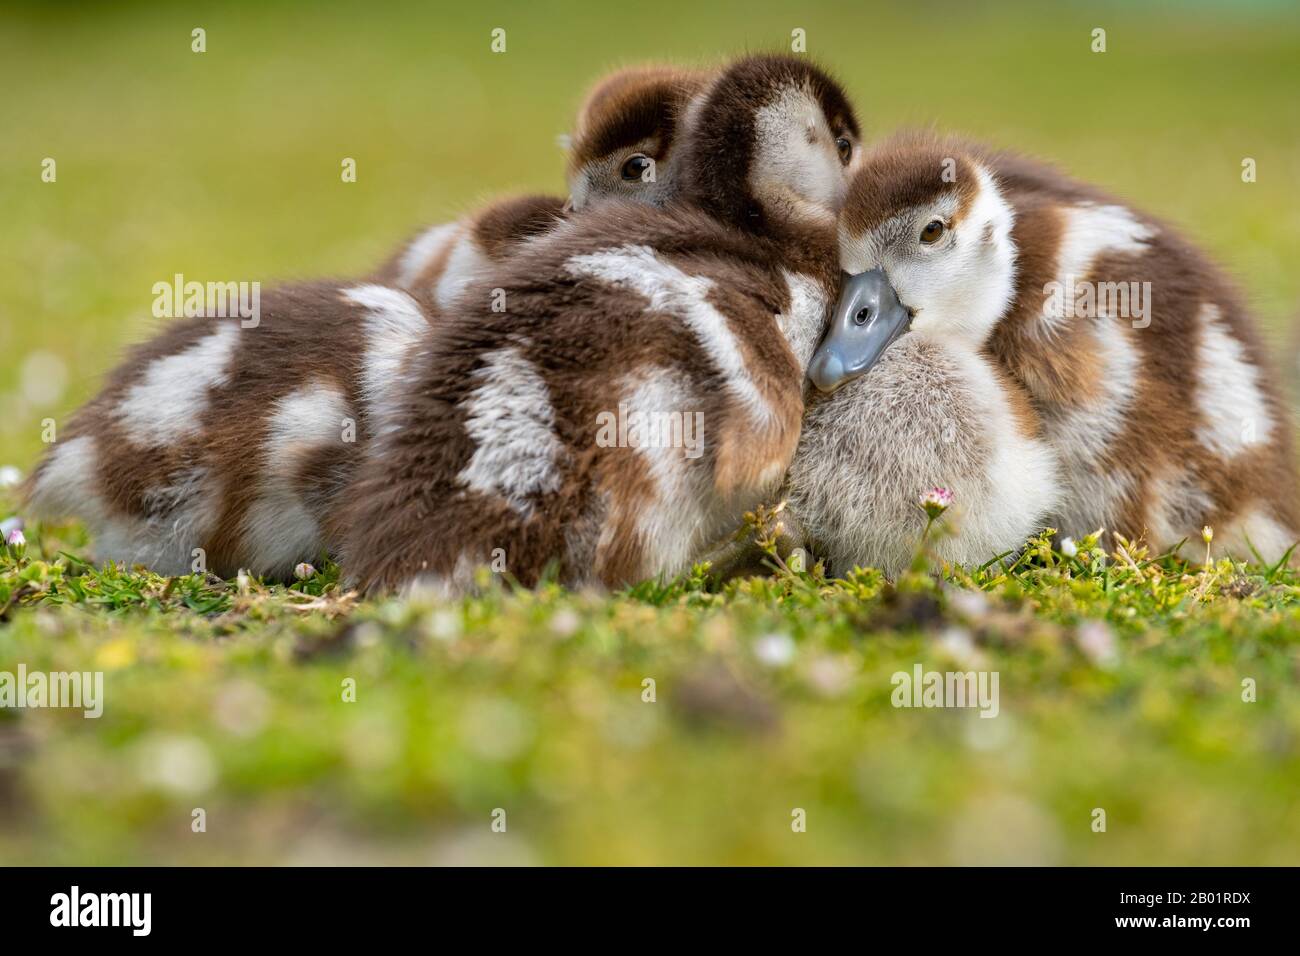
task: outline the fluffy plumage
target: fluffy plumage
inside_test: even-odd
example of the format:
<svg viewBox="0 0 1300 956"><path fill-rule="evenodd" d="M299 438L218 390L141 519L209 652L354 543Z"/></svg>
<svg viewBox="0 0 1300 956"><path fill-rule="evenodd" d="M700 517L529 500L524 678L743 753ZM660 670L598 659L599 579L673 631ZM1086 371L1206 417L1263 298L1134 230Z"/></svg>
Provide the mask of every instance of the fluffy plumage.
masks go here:
<svg viewBox="0 0 1300 956"><path fill-rule="evenodd" d="M1166 223L1032 161L995 152L987 158L1017 212L1016 241L1021 252L1015 298L989 346L1006 369L1024 385L1065 468L1064 502L1051 520L1063 533L1077 536L1103 527L1163 550L1199 538L1203 525L1215 528L1215 549L1249 560L1253 550L1274 561L1300 536L1300 512L1289 416L1250 312L1221 269ZM1080 287L1076 304L1088 305L1084 293L1097 292L1095 314L1059 318L1060 286L1070 280ZM1129 304L1127 316L1117 291L1142 289L1142 316ZM1102 294L1120 304L1101 305Z"/></svg>
<svg viewBox="0 0 1300 956"><path fill-rule="evenodd" d="M951 534L938 540L936 551L950 561L973 564L1018 547L1042 525L1059 500L1059 471L1055 453L1040 436L1040 425L1022 389L986 354L985 347L1010 298L1014 280L1013 214L990 177L976 163L959 156L946 168L946 155L925 145L887 145L868 152L852 182L838 228L841 266L851 274L883 269L903 305L914 311L910 331L895 342L873 368L829 395L812 397L787 484L790 512L815 552L840 573L856 565L872 565L893 576L909 565L926 520L917 500L923 490L937 486L952 490L955 502L945 521ZM838 348L853 349L862 332L835 325L829 335ZM928 223L938 220L947 228L937 241L927 245L919 240Z"/></svg>
<svg viewBox="0 0 1300 956"><path fill-rule="evenodd" d="M263 294L259 325L243 329L237 319L194 318L174 322L115 369L104 389L63 427L55 446L30 477L26 492L35 517L79 516L90 526L96 558L149 566L163 573L186 573L197 566L230 576L240 569L286 577L298 561L316 559L332 541L329 516L337 512L337 500L387 403L385 370L392 355L428 327L418 303L401 291L322 283L270 290Z"/></svg>
<svg viewBox="0 0 1300 956"><path fill-rule="evenodd" d="M838 273L830 227L836 210L819 194L803 195L803 182L779 162L791 145L771 131L761 146L752 135L737 151L746 161L721 180L711 173L719 132L742 129L766 106L794 94L812 106L815 123L791 125L785 135L839 156L835 138L857 128L843 94L818 70L790 57L755 57L740 61L715 81L699 111L701 135L690 139L680 205L663 209L609 202L530 245L484 282L506 290L507 313L483 312L472 290L416 359L404 414L407 426L384 440L352 494L344 567L368 591L424 583L452 593L469 588L472 569L498 554L513 577L530 585L551 565L565 583L613 585L677 571L749 508L775 489L793 454L803 409L801 353L814 338L801 324L819 327ZM623 409L703 415L706 438L703 453L692 459L685 448L599 441L601 416ZM790 274L804 277L823 293L820 301ZM645 399L668 408L631 408ZM781 201L769 202L775 185L785 190Z"/></svg>
<svg viewBox="0 0 1300 956"><path fill-rule="evenodd" d="M950 239L989 197L999 193L1015 220L1010 233L1014 262L970 268L981 244L914 248L884 265L905 304L918 309L912 333L982 344L1009 380L1005 387L1024 391L1038 429L1060 463L1059 497L1047 514L1026 505L1025 519L1041 517L1064 534L1077 537L1102 528L1167 549L1214 526L1216 547L1246 559L1253 549L1273 561L1297 538L1297 499L1289 423L1251 318L1219 270L1167 225L1034 161L952 140L909 134L877 147L841 218L841 248L850 272L877 265L883 246L912 238L932 215L946 220ZM972 501L972 507L997 509L997 489ZM863 459L878 459L878 451L863 447ZM859 390L887 387L867 381Z"/></svg>
<svg viewBox="0 0 1300 956"><path fill-rule="evenodd" d="M54 518L79 516L90 526L96 556L176 574L201 564L226 575L242 569L287 578L296 563L336 549L338 499L377 430L392 426L390 398L411 347L480 274L564 220L563 199L524 195L497 201L461 220L423 231L367 280L265 290L259 327L242 330L235 321L196 319L177 321L121 362L101 394L75 415L26 487L33 515ZM580 116L581 142L609 150L636 146L648 130L627 120L638 96L653 103L678 96L656 80L637 94L635 77L658 77L661 71L648 68L622 75L620 96L590 98ZM666 149L671 130L660 134Z"/></svg>
<svg viewBox="0 0 1300 956"><path fill-rule="evenodd" d="M926 521L917 501L922 491L935 486L951 489L955 500L944 522L953 533L937 539L935 550L944 560L975 565L1021 545L1029 535L1042 528L1059 497L1059 469L1052 449L1034 432L1036 422L1013 383L1004 380L992 364L914 332L899 339L870 373L826 397L812 397L786 487L790 510L813 552L837 574L859 565L878 567L891 577L908 568Z"/></svg>

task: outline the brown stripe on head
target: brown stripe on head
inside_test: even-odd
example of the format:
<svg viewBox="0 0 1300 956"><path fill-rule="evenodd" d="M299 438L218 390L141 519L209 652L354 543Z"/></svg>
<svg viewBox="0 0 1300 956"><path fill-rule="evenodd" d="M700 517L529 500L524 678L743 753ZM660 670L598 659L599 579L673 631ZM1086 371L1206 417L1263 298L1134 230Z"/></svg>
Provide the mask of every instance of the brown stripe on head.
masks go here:
<svg viewBox="0 0 1300 956"><path fill-rule="evenodd" d="M913 209L931 207L945 197L954 197L955 211L948 225L952 226L964 216L979 190L975 158L957 149L957 144L936 139L907 136L893 139L876 147L866 154L850 185L848 198L841 215L841 231L857 237L868 233L894 217Z"/></svg>
<svg viewBox="0 0 1300 956"><path fill-rule="evenodd" d="M689 98L701 89L705 82L705 74L667 66L651 65L621 70L599 81L591 90L579 111L569 159L569 172L572 176L588 163L649 141L648 153L660 161L672 145L682 110Z"/></svg>

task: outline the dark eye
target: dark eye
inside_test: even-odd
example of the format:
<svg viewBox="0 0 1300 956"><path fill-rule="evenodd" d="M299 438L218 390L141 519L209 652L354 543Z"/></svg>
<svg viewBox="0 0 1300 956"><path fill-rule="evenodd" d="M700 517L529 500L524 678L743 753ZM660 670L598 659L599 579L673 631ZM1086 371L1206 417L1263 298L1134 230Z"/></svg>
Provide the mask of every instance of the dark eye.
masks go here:
<svg viewBox="0 0 1300 956"><path fill-rule="evenodd" d="M621 169L621 178L627 182L641 180L646 172L653 167L653 161L648 157L642 154L636 154L626 160Z"/></svg>
<svg viewBox="0 0 1300 956"><path fill-rule="evenodd" d="M932 244L938 240L943 234L945 230L944 224L938 220L931 220L923 229L920 235L920 242L923 244Z"/></svg>
<svg viewBox="0 0 1300 956"><path fill-rule="evenodd" d="M859 326L865 325L870 317L870 311L869 307L863 307L855 314L854 319L855 324Z"/></svg>
<svg viewBox="0 0 1300 956"><path fill-rule="evenodd" d="M847 165L850 161L853 149L852 144L846 137L841 137L836 140L836 145L842 164Z"/></svg>

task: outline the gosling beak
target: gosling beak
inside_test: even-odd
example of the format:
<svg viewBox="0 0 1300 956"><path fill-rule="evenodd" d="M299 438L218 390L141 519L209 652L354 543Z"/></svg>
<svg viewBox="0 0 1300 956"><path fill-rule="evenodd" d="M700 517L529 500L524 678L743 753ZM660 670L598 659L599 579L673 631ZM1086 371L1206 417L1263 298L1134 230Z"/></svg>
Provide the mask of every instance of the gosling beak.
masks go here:
<svg viewBox="0 0 1300 956"><path fill-rule="evenodd" d="M911 314L901 303L882 269L878 268L855 276L845 276L830 324L809 365L808 376L820 391L829 393L869 371L880 359L889 346L910 328Z"/></svg>

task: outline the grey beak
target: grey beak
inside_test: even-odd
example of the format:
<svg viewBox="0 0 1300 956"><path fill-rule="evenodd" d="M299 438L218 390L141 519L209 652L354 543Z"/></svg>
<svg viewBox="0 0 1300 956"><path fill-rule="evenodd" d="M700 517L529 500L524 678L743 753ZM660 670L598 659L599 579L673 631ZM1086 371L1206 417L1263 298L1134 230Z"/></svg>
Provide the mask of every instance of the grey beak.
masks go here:
<svg viewBox="0 0 1300 956"><path fill-rule="evenodd" d="M844 278L829 328L814 354L808 369L808 376L820 391L828 393L864 374L878 362L888 347L910 328L911 315L901 303L882 269L877 269Z"/></svg>

